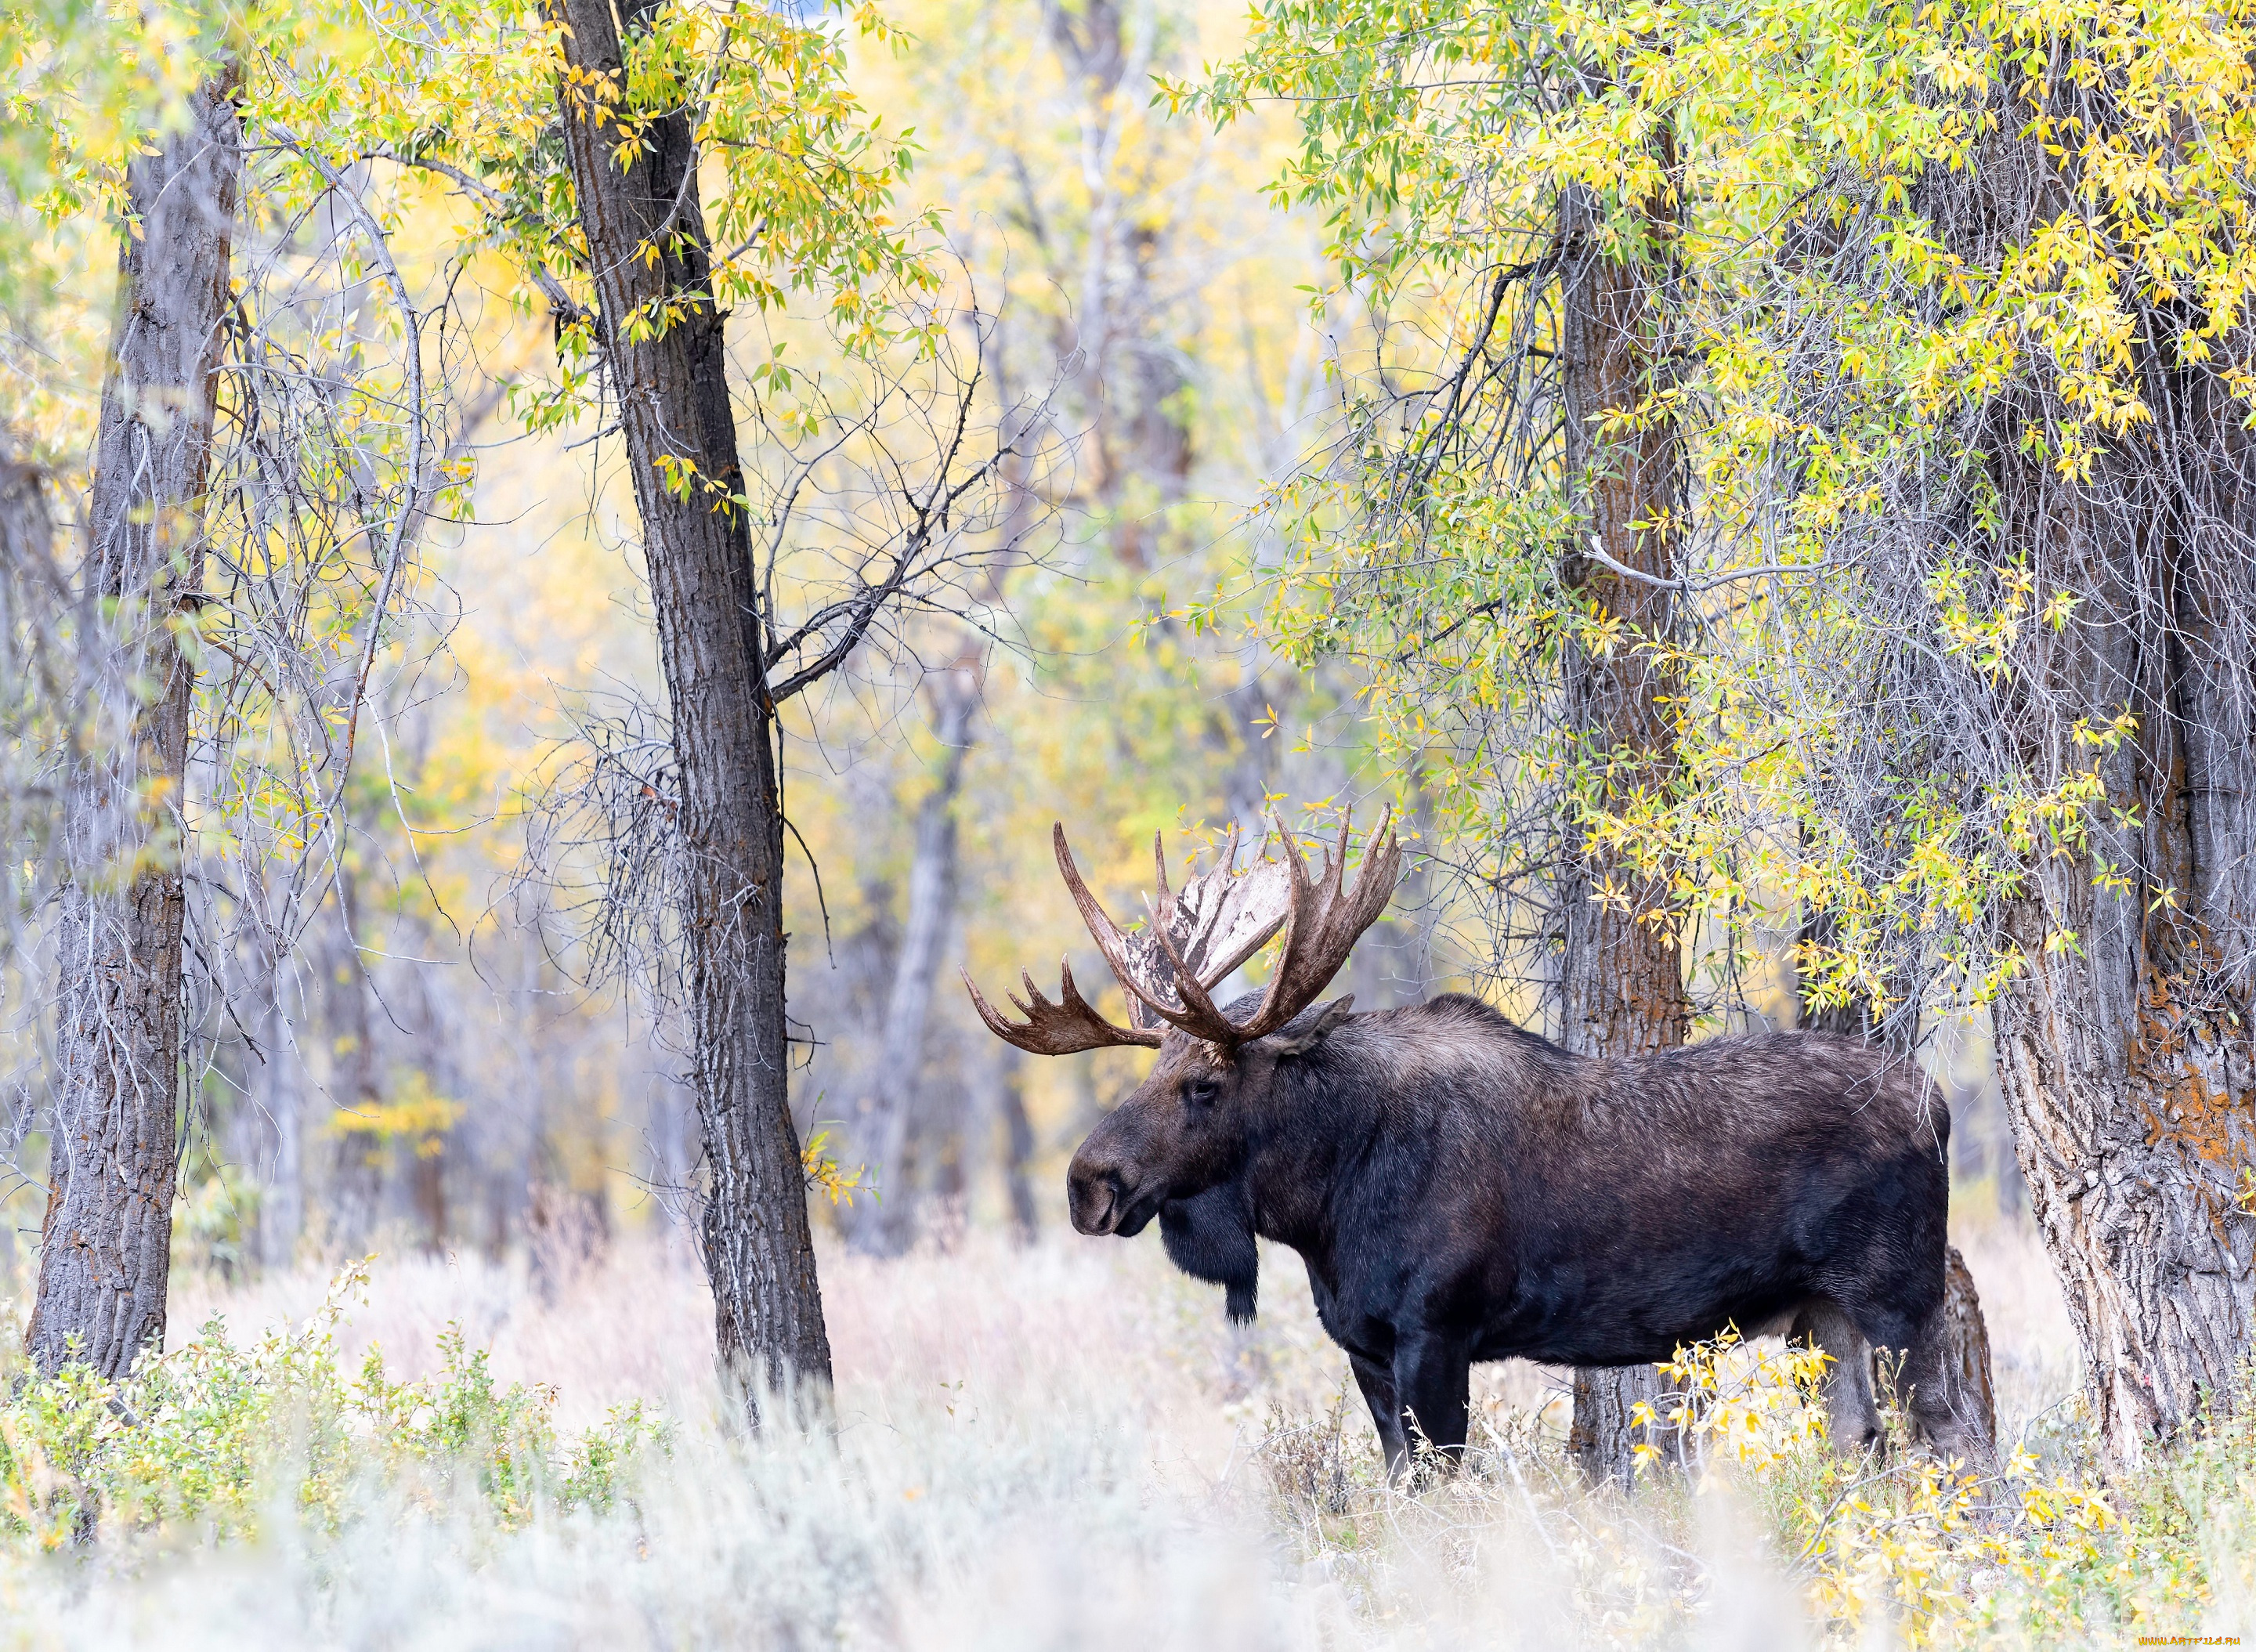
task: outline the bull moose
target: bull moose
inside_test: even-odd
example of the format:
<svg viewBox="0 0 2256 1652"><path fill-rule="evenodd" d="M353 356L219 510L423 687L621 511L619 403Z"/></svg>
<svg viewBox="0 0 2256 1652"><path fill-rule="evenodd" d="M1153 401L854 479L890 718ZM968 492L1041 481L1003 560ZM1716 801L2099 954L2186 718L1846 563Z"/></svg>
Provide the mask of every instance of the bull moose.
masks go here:
<svg viewBox="0 0 2256 1652"><path fill-rule="evenodd" d="M1449 1457L1464 1449L1470 1363L1511 1357L1584 1367L1653 1362L1728 1328L1806 1338L1832 1356L1826 1395L1835 1443L1854 1448L1879 1439L1870 1351L1893 1351L1914 1429L1947 1453L1981 1444L1944 1351L1948 1119L1914 1070L1853 1040L1808 1032L1732 1037L1625 1059L1578 1057L1464 995L1355 1014L1350 998L1316 1001L1392 895L1402 851L1384 822L1349 888L1347 826L1313 881L1296 847L1238 866L1236 833L1213 868L1173 893L1157 842L1159 889L1147 925L1124 931L1089 893L1059 825L1053 841L1061 875L1129 1001L1129 1026L1107 1021L1079 993L1068 964L1055 1004L1024 976L1027 997L1007 1019L964 977L980 1017L999 1038L1043 1055L1126 1044L1159 1052L1150 1075L1083 1141L1068 1168L1069 1215L1082 1234L1136 1236L1157 1216L1169 1254L1188 1274L1223 1285L1233 1317L1255 1312L1258 1235L1300 1253L1323 1328L1346 1352L1394 1474L1419 1439ZM1211 992L1282 928L1284 947L1266 990L1219 1006Z"/></svg>

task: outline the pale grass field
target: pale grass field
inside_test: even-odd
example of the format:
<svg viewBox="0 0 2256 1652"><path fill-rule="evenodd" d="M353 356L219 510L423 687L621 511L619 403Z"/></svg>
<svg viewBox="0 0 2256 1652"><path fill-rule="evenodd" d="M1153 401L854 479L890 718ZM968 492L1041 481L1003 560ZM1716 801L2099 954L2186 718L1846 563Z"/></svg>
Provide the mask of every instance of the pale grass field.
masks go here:
<svg viewBox="0 0 2256 1652"><path fill-rule="evenodd" d="M629 1239L543 1295L518 1268L463 1259L382 1258L338 1342L349 1369L373 1344L396 1376L430 1368L437 1333L456 1324L506 1380L553 1385L560 1422L577 1427L638 1399L676 1419L673 1446L610 1515L549 1515L504 1531L478 1511L373 1491L341 1538L309 1535L278 1504L255 1543L174 1543L150 1552L0 1564L0 1646L627 1648L1536 1648L1586 1644L1766 1648L1815 1643L1797 1592L1766 1555L1759 1519L1728 1491L1683 1504L1576 1504L1558 1476L1558 1379L1519 1366L1482 1373L1484 1408L1526 1448L1500 1472L1413 1498L1381 1492L1369 1427L1350 1392L1337 1434L1326 1426L1345 1384L1345 1362L1316 1327L1296 1259L1265 1251L1261 1323L1247 1333L1223 1325L1219 1292L1176 1275L1153 1234L1127 1244L1055 1233L1024 1251L976 1232L954 1249L878 1262L826 1249L821 1274L838 1376L836 1436L737 1437L711 1368L709 1298L679 1245ZM2008 1429L2072 1389L2076 1371L2065 1316L2033 1238L1993 1222L1961 1232L1988 1307ZM211 1278L178 1282L172 1343L217 1316L239 1342L318 1304L327 1276L313 1267L231 1288ZM1338 1522L1292 1487L1335 1474L1354 1487L1357 1518Z"/></svg>
<svg viewBox="0 0 2256 1652"><path fill-rule="evenodd" d="M1347 1380L1346 1361L1317 1326L1298 1258L1264 1244L1259 1322L1239 1331L1223 1323L1220 1290L1184 1278L1166 1263L1155 1230L1133 1241L1089 1239L1062 1230L1025 1249L976 1232L958 1246L880 1261L825 1246L820 1265L843 1418L883 1417L890 1408L961 1390L976 1397L1124 1387L1137 1415L1192 1452L1221 1451L1273 1408L1300 1413L1328 1404ZM432 1367L438 1333L456 1324L505 1380L553 1386L560 1423L584 1426L617 1405L644 1399L689 1415L714 1407L710 1297L681 1236L632 1235L596 1261L567 1269L548 1290L532 1289L523 1263L500 1267L474 1256L377 1255L369 1293L337 1338L348 1366L377 1346L395 1375L419 1375ZM1978 1197L1953 1234L1974 1272L1991 1331L2003 1426L2007 1431L2073 1391L2078 1377L2073 1331L2041 1246L2027 1226L1989 1215ZM309 1266L234 1286L213 1274L176 1280L171 1316L174 1344L217 1315L237 1339L307 1316L323 1297L329 1270ZM1477 1391L1489 1405L1556 1411L1564 1404L1564 1374L1514 1362L1477 1370Z"/></svg>

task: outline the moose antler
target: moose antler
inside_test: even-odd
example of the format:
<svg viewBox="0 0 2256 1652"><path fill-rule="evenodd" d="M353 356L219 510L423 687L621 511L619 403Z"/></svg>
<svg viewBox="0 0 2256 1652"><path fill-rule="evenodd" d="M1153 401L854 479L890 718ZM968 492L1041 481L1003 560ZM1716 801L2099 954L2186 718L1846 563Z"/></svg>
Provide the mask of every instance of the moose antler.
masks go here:
<svg viewBox="0 0 2256 1652"><path fill-rule="evenodd" d="M1336 847L1326 849L1322 870L1314 886L1288 835L1284 837L1290 887L1287 942L1265 996L1251 1020L1235 1029L1239 1042L1263 1037L1283 1027L1316 999L1344 964L1356 941L1385 912L1400 876L1401 850L1392 829L1391 807L1368 840L1353 890L1345 889L1345 877L1351 818L1343 820Z"/></svg>
<svg viewBox="0 0 2256 1652"><path fill-rule="evenodd" d="M1284 859L1261 858L1242 872L1236 867L1238 834L1234 829L1216 866L1170 893L1160 839L1154 836L1159 893L1146 903L1152 922L1139 932L1123 931L1105 913L1079 874L1061 823L1053 830L1059 869L1085 922L1129 998L1132 1026L1124 1029L1103 1020L1081 999L1067 970L1060 1005L1051 1005L1025 977L1031 1004L1011 1001L1028 1020L1014 1025L994 1011L967 975L963 978L984 1023L1000 1037L1035 1054L1063 1054L1114 1044L1158 1045L1167 1024L1225 1048L1276 1032L1314 1000L1344 963L1357 938L1383 913L1399 878L1401 850L1391 831L1391 809L1369 844L1352 893L1343 887L1350 825L1343 820L1336 856L1328 850L1322 872L1314 884L1280 821ZM1213 1003L1210 991L1289 922L1285 950L1262 1001L1250 1022L1234 1023Z"/></svg>
<svg viewBox="0 0 2256 1652"><path fill-rule="evenodd" d="M1064 1055L1114 1045L1137 1045L1157 1048L1164 1038L1157 1030L1118 1027L1106 1020L1078 993L1068 960L1061 958L1061 1002L1052 1005L1036 986L1029 971L1021 975L1029 1002L1021 1002L1015 994L1005 994L1013 1006L1027 1020L1022 1025L1011 1022L992 1007L965 970L960 971L979 1015L991 1031L1018 1048L1040 1055Z"/></svg>

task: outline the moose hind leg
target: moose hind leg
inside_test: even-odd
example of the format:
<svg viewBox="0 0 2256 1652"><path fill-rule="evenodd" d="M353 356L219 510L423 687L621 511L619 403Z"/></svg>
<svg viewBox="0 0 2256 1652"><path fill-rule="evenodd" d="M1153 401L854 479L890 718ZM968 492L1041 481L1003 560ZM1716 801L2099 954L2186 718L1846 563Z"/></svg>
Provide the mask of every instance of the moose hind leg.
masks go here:
<svg viewBox="0 0 2256 1652"><path fill-rule="evenodd" d="M1789 1333L1794 1340L1815 1347L1829 1356L1823 1384L1830 1439L1836 1451L1864 1452L1879 1447L1886 1436L1872 1380L1872 1345L1847 1312L1829 1298L1812 1298L1797 1311Z"/></svg>
<svg viewBox="0 0 2256 1652"><path fill-rule="evenodd" d="M1950 1304L1946 1302L1927 1316L1907 1342L1898 1380L1914 1435L1940 1457L1977 1465L1986 1464L1995 1451L1992 1422L1984 1399L1960 1369L1963 1361L1954 1342ZM1986 1345L1980 1351L1986 1366Z"/></svg>

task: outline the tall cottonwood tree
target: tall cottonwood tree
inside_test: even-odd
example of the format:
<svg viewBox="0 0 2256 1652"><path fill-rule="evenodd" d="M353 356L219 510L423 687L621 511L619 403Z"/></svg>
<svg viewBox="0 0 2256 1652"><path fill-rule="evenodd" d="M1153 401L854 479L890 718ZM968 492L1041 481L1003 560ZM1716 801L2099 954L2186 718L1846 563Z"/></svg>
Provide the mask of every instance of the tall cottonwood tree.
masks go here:
<svg viewBox="0 0 2256 1652"><path fill-rule="evenodd" d="M684 923L697 1105L710 1174L701 1232L722 1362L779 1390L829 1383L832 1368L802 1183L801 1151L788 1106L789 1039L785 1013L784 829L768 660L723 338L724 316L710 285L710 251L698 191L699 148L688 111L624 118L625 50L610 7L587 0L553 0L567 70L559 99L609 371L616 383L670 705L683 837L690 859ZM627 12L630 24L647 26L650 8Z"/></svg>
<svg viewBox="0 0 2256 1652"><path fill-rule="evenodd" d="M1661 293L1667 212L1655 201L1641 202L1639 216L1655 243L1646 259L1604 243L1602 203L1586 188L1562 191L1558 246L1562 462L1593 555L1569 549L1563 584L1591 610L1595 623L1561 653L1565 720L1597 811L1673 783L1680 677L1667 663L1684 497L1683 464L1673 418L1643 416L1655 387L1655 364L1667 356ZM1558 1038L1569 1050L1593 1056L1632 1056L1682 1044L1692 1020L1678 930L1681 919L1664 871L1630 863L1589 830L1569 833L1553 920L1561 932ZM1655 1433L1637 1413L1660 1405L1667 1387L1654 1366L1639 1366L1576 1373L1573 1444L1587 1479L1626 1482L1636 1469L1636 1448Z"/></svg>
<svg viewBox="0 0 2256 1652"><path fill-rule="evenodd" d="M47 724L32 738L52 765L58 826L52 844L22 846L55 881L49 938L58 979L46 1214L31 1345L46 1365L81 1353L112 1373L162 1338L175 1181L187 1138L207 1118L187 1076L201 1069L211 1019L249 1024L316 913L348 823L338 806L355 763L370 688L402 654L394 625L413 601L416 547L444 491L444 396L425 373L426 326L367 200L290 136L289 21L246 15L230 57L203 46L208 18L194 12L164 18L189 34L179 55L207 68L177 101L126 68L129 134L117 321L93 445L77 588L11 618L68 638L78 657L67 686L45 685ZM336 197L356 227L310 251L243 232L261 205ZM332 356L334 304L361 284L377 288L398 328L384 348ZM153 21L95 11L82 26L138 39ZM243 955L260 961L247 991L229 973ZM325 96L348 65L322 64Z"/></svg>
<svg viewBox="0 0 2256 1652"><path fill-rule="evenodd" d="M1865 589L1876 625L1925 606L1942 619L2032 611L1997 634L1994 667L1950 670L1915 653L1900 663L1900 694L1931 708L1921 755L1993 791L2061 798L2061 828L2034 833L1994 900L1992 943L2014 964L1992 1002L1999 1075L2033 1209L2081 1338L2090 1413L2108 1456L2125 1465L2234 1397L2256 1324L2256 1233L2245 1169L2256 1150L2256 470L2245 386L2220 364L2250 348L2245 324L2216 344L2219 323L2165 284L2128 286L2120 302L2133 337L2120 388L2142 411L2119 430L2097 426L2070 399L2071 374L2048 360L1951 407L1923 475L1897 477L1891 501L1925 540L1914 549L1882 532L1863 547L1925 576L1923 594L1883 578ZM2001 76L1988 128L1961 173L1933 173L1918 201L1949 251L1978 270L2007 268L2089 189L2114 152L2145 152L2135 93L2073 74ZM2102 233L2120 251L2145 229L2142 204L2102 194ZM2108 54L2073 37L2051 43L2068 64Z"/></svg>
<svg viewBox="0 0 2256 1652"><path fill-rule="evenodd" d="M222 67L188 97L184 124L128 162L116 338L103 391L81 577L88 623L81 646L109 656L92 662L88 679L106 689L64 782L63 870L55 952L60 986L48 1202L28 1347L44 1370L78 1359L113 1378L164 1338L182 1063L185 789L195 652L191 640L204 566L203 522L243 160L234 71Z"/></svg>
<svg viewBox="0 0 2256 1652"><path fill-rule="evenodd" d="M1009 408L982 427L978 366L958 371L941 318L917 298L937 286L916 237L885 218L902 152L878 145L843 88L838 44L825 30L760 11L708 19L642 4L621 15L589 0L553 0L560 49L557 96L605 379L626 448L671 716L665 808L675 849L670 896L687 955L683 1006L705 1160L701 1236L723 1365L745 1378L756 1423L761 1385L814 1398L827 1389L831 1362L809 1230L803 1154L789 1110L783 885L786 823L779 757L779 709L915 613L980 614L978 573L1018 554L1011 537L992 532L1014 490L1005 483L1039 420ZM869 385L851 408L795 403L760 428L772 443L804 437L816 454L756 480L741 448L724 328L732 298L764 310L784 304L786 287L821 289L835 334L871 368ZM820 467L859 440L872 452L834 513L812 530L802 520L833 480ZM717 158L728 190L715 207L744 245L716 258L698 170ZM814 578L779 561L804 533L830 548L835 575ZM794 380L774 354L756 382L779 401ZM795 624L779 608L794 587L809 598ZM680 67L707 57L716 66L709 80ZM897 341L907 365L878 360ZM973 312L974 355L985 338Z"/></svg>
<svg viewBox="0 0 2256 1652"><path fill-rule="evenodd" d="M2003 910L2003 931L2026 964L1992 1006L2000 1072L2023 1175L2083 1345L2096 1422L2112 1457L2126 1464L2232 1398L2256 1329L2256 1218L2250 1217L2246 1168L2256 1152L2256 987L2246 943L2256 921L2256 745L2250 687L2256 653L2249 626L2256 457L2247 448L2245 410L2209 375L2168 361L2173 341L2162 326L2145 367L2160 439L2112 443L2083 498L2069 498L2051 469L1998 441L1995 478L2006 508L2001 545L2080 595L2076 624L2031 649L2055 704L2014 730L2039 773L2066 755L2055 742L2078 723L2134 717L2137 730L2100 760L2109 812L2075 853L2042 858Z"/></svg>
<svg viewBox="0 0 2256 1652"><path fill-rule="evenodd" d="M2006 9L1977 27L1949 9L1838 25L1753 61L1746 95L1710 108L1718 142L1762 124L1775 146L1735 230L1771 215L1756 276L1711 312L1709 497L1754 530L1696 570L1737 594L1728 623L1709 626L1688 695L1704 710L1688 760L1708 822L1669 821L1662 834L1708 837L1705 865L1794 890L1810 914L1794 962L1815 1005L1906 1045L1928 1006L1987 1010L2022 1175L2083 1345L2088 1408L2107 1457L2124 1467L2239 1393L2232 1374L2256 1326L2256 1231L2241 1183L2256 1116L2251 988L2256 926L2249 783L2256 739L2251 455L2246 442L2249 271L2214 210L2244 211L2256 133L2255 26L2243 12L2204 13L2189 37L2169 7L2123 32L2100 14ZM2161 43L2201 40L2190 61Z"/></svg>

